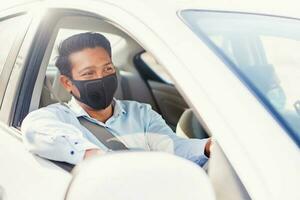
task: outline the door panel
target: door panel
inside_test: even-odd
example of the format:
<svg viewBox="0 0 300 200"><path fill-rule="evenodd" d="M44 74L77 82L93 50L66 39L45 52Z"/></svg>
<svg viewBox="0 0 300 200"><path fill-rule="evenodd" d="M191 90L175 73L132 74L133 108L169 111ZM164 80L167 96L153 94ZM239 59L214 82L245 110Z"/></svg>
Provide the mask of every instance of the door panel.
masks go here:
<svg viewBox="0 0 300 200"><path fill-rule="evenodd" d="M0 200L4 200L7 199L5 195L5 191L3 187L0 185Z"/></svg>
<svg viewBox="0 0 300 200"><path fill-rule="evenodd" d="M228 159L219 145L218 141L213 140L213 147L211 153L210 159L206 165L209 177L214 188L216 195L216 199L229 200L252 200L248 193L246 189L235 170L233 169L232 165Z"/></svg>
<svg viewBox="0 0 300 200"><path fill-rule="evenodd" d="M17 200L21 199L24 200L41 200L39 199L48 200L63 199L67 190L69 184L72 178L72 175L48 161L32 154L25 149L19 135L18 131L0 122L0 158L1 162L0 179L0 185L2 189L0 187L0 200L1 198L1 194L4 199Z"/></svg>

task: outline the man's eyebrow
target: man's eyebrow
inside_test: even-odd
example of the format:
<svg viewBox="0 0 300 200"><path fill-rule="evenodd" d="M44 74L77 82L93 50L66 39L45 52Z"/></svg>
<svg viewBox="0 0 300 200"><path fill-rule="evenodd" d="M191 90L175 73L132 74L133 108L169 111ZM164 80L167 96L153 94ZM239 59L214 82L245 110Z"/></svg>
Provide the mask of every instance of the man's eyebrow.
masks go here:
<svg viewBox="0 0 300 200"><path fill-rule="evenodd" d="M91 65L93 66L88 66L83 69L78 72L81 73L91 68L95 68L97 66ZM110 64L112 64L112 62L110 61L101 66L102 67L104 67Z"/></svg>
<svg viewBox="0 0 300 200"><path fill-rule="evenodd" d="M113 63L110 61L105 64L101 66L103 66L103 67L108 65Z"/></svg>

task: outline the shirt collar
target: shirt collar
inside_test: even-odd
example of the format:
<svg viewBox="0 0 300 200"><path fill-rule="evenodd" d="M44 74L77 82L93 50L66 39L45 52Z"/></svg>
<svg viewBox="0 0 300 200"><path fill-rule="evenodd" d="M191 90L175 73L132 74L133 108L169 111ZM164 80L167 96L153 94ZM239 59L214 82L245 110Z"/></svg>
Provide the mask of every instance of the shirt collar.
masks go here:
<svg viewBox="0 0 300 200"><path fill-rule="evenodd" d="M77 100L76 100L73 96L69 102L68 101L68 106L75 114L77 118L83 116L85 116L90 117L86 111L78 104ZM123 103L121 101L114 98L112 104L114 109L113 114L114 117L117 117L123 114L126 114Z"/></svg>
<svg viewBox="0 0 300 200"><path fill-rule="evenodd" d="M114 110L113 116L117 117L118 116L123 115L121 114L126 114L126 109L125 111L123 103L119 100L118 100L115 98L113 98L113 102L112 102Z"/></svg>

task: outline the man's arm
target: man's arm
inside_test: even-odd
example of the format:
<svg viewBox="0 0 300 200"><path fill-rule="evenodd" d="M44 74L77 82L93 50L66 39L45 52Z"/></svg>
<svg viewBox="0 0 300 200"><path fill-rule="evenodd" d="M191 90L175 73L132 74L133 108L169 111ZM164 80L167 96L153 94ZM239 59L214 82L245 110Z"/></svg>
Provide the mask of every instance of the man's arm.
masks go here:
<svg viewBox="0 0 300 200"><path fill-rule="evenodd" d="M103 155L104 153L105 152L99 149L88 149L86 150L85 151L84 158L82 159L87 159L91 157L99 155Z"/></svg>
<svg viewBox="0 0 300 200"><path fill-rule="evenodd" d="M95 145L82 136L83 135L80 130L73 125L65 122L60 117L57 110L53 108L43 108L28 114L28 115L24 120L22 124L21 130L23 135L23 140L28 150L33 153L45 158L52 160L61 161L73 164L77 164L85 158L90 156L90 151L85 152L90 149L94 149L100 151L99 147Z"/></svg>
<svg viewBox="0 0 300 200"><path fill-rule="evenodd" d="M174 153L179 156L183 157L195 162L201 166L204 165L208 158L210 153L210 149L211 139L187 139L178 137L166 123L164 119L157 113L151 109L151 107L147 105L147 118L146 116L147 124L147 133L148 143L151 150L157 150L170 152Z"/></svg>
<svg viewBox="0 0 300 200"><path fill-rule="evenodd" d="M210 155L212 144L211 138L209 138L206 143L204 151L204 153L209 159Z"/></svg>

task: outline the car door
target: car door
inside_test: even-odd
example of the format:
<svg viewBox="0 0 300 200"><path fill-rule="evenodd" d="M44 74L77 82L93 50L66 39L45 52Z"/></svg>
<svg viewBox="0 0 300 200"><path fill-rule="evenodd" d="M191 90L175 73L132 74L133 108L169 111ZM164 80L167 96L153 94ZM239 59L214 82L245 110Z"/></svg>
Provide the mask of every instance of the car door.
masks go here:
<svg viewBox="0 0 300 200"><path fill-rule="evenodd" d="M29 50L33 43L37 28L42 18L38 15L32 15L28 8L33 5L18 7L0 12L0 40L1 44L0 63L0 101L1 105L0 110L0 158L1 162L0 171L0 199L63 199L71 178L71 175L48 161L33 155L25 149L22 140L21 134L17 126L13 126L13 121L15 104L21 91L19 91L20 85L25 82L20 81L23 77L24 67L29 57L33 57Z"/></svg>
<svg viewBox="0 0 300 200"><path fill-rule="evenodd" d="M299 38L297 34L299 30L299 20L254 14L243 13L217 12L211 11L207 12L199 10L195 11L186 10L181 13L184 22L188 22L189 28L197 35L199 40L195 40L199 54L191 55L188 59L183 53L181 58L186 63L186 67L191 70L191 74L197 82L200 90L204 90L206 95L210 97L210 104L198 99L192 103L198 107L204 106L208 109L212 103L210 112L199 112L217 140L216 150L220 147L224 153L252 199L299 199L299 193L295 183L299 180L299 149L293 131L287 129L287 123L282 123L275 109L276 104L267 101L271 96L261 96L268 93L268 89L277 88L271 64L277 68L277 74L280 78L279 72L289 69L292 64L288 63L288 67L281 64L290 61L293 50L299 48ZM224 180L216 185L218 194L222 194L223 189L230 185L230 181L226 176L220 162L211 162L214 168L220 170L216 175ZM236 39L237 44L227 48L217 35L225 36L230 35L234 38L243 39L243 43ZM281 81L293 78L299 68L298 63L291 71L285 71ZM274 54L274 51L284 49L280 54ZM199 62L207 63L203 67L199 67ZM266 46L262 47L260 41L265 42ZM268 62L265 62L264 54L268 57ZM257 85L263 86L260 91ZM282 48L284 44L290 48ZM297 91L292 86L291 91ZM201 57L201 53L207 57ZM280 93L275 97L281 97ZM261 66L266 63L270 65ZM254 51L259 49L263 51ZM290 52L283 52L289 50Z"/></svg>

